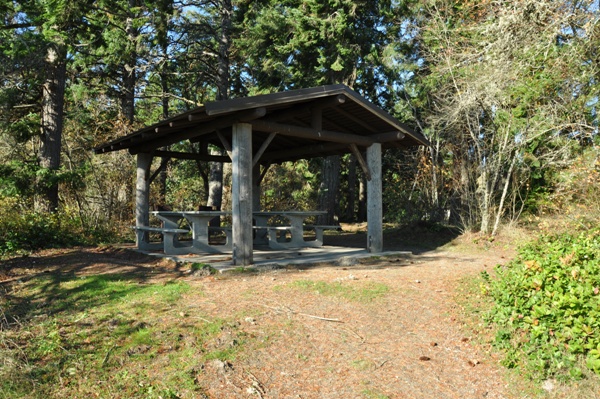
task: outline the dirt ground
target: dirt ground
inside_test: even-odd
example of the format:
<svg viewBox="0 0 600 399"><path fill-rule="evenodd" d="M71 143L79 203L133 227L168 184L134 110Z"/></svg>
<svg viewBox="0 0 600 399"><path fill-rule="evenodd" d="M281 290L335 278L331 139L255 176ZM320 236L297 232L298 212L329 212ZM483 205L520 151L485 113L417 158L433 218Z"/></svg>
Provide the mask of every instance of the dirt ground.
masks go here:
<svg viewBox="0 0 600 399"><path fill-rule="evenodd" d="M477 336L477 323L467 328L457 299L461 280L510 260L512 249L498 245L487 251L468 238L447 237L446 243L438 242L427 248L404 244L401 235L392 233L385 238L386 250L411 250L414 254L385 258L370 258L348 266L322 264L273 270L257 273L234 273L201 277L190 273L189 266L149 257L129 250L110 247L44 251L29 257L0 262L0 281L7 282L61 269L61 273L80 275L104 273L132 273L149 282L182 279L203 292L201 296L190 293L185 314L192 314L199 309L210 316L236 319L240 330L261 344L232 362L213 361L199 366L196 377L206 390L203 397L215 398L517 398L506 378L506 372ZM340 284L358 289L376 285L389 287L386 294L371 301L354 301L336 296L325 296L309 290L291 289L291 285L299 280ZM327 237L326 244L363 242L364 234ZM224 330L223 341L228 339Z"/></svg>

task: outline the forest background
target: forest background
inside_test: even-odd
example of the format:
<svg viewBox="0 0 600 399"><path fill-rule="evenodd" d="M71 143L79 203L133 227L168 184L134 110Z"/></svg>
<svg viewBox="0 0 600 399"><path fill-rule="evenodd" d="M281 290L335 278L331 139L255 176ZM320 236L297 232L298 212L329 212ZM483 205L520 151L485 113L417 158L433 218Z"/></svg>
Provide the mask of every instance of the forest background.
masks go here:
<svg viewBox="0 0 600 399"><path fill-rule="evenodd" d="M124 151L94 156L94 146L206 102L342 82L428 138L432 145L405 151L388 150L384 155L384 218L389 223L442 222L492 237L512 222L532 220L544 214L561 214L580 226L594 225L600 213L600 172L598 122L600 63L600 5L594 1L560 1L538 0L487 1L413 0L404 1L280 0L188 0L36 0L28 2L0 0L0 55L0 246L0 254L52 245L121 239L133 221L134 158ZM271 168L263 181L262 209L328 209L336 221L353 222L365 220L365 180L352 155L284 164ZM154 169L164 166L153 187L152 202L180 209L194 209L203 204L227 208L228 169L221 164L181 160L162 164L159 158ZM173 146L189 147L195 144L182 142Z"/></svg>

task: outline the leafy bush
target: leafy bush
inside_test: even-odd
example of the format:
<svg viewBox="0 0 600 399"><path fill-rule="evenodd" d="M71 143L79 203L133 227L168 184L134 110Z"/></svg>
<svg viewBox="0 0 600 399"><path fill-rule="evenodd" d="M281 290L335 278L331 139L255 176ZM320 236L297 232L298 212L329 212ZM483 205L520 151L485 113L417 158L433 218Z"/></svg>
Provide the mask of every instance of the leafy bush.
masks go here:
<svg viewBox="0 0 600 399"><path fill-rule="evenodd" d="M0 224L2 228L0 232L0 256L30 252L38 249L78 245L93 244L100 242L112 241L117 235L100 227L92 229L84 227L79 217L66 211L55 214L38 213L24 208L17 197L7 198L0 198Z"/></svg>
<svg viewBox="0 0 600 399"><path fill-rule="evenodd" d="M509 367L523 367L533 379L554 376L565 379L582 377L583 371L577 366L583 363L594 372L600 375L600 227L588 231L574 234L568 233L541 236L538 240L522 247L517 257L506 266L497 266L496 277L492 278L484 272L483 290L494 298L495 304L488 317L498 327L495 344L506 351L505 365Z"/></svg>
<svg viewBox="0 0 600 399"><path fill-rule="evenodd" d="M60 226L59 216L34 213L27 213L11 217L2 219L4 229L0 234L0 254L4 255L12 253L25 252L37 249L60 246L73 245L78 241L72 232Z"/></svg>

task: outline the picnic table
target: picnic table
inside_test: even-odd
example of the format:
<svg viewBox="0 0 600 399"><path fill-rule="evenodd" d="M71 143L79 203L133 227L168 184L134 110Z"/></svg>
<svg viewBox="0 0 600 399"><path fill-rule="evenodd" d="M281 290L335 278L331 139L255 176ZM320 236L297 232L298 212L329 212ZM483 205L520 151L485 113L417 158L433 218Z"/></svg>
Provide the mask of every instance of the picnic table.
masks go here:
<svg viewBox="0 0 600 399"><path fill-rule="evenodd" d="M265 211L263 212L253 212L253 216L255 223L256 236L254 242L256 244L268 244L270 248L277 249L282 249L298 247L305 247L322 246L323 242L323 229L338 229L340 226L331 226L305 225L305 220L310 217L326 215L327 211ZM305 228L311 229L315 230L316 236L314 241L304 241L304 232ZM268 223L269 219L274 218L284 218L289 221L289 225L271 225ZM287 233L290 232L290 241L287 240Z"/></svg>
<svg viewBox="0 0 600 399"><path fill-rule="evenodd" d="M138 232L157 232L163 235L162 248L166 254L175 255L193 253L220 253L232 251L232 226L210 226L210 222L216 217L231 215L230 211L153 211L151 215L162 221L162 227L137 227ZM339 229L339 226L306 225L305 220L311 217L325 215L326 211L262 211L253 213L255 236L254 245L267 245L273 249L282 249L308 247L318 247L323 245L323 231L327 229ZM209 242L209 236L211 231L217 231L225 233L225 243L221 245ZM308 241L304 240L304 230L315 230L315 239ZM180 235L192 233L192 242L179 240ZM181 225L182 220L186 220L190 228ZM268 222L275 219L279 223L273 224Z"/></svg>
<svg viewBox="0 0 600 399"><path fill-rule="evenodd" d="M175 229L179 228L179 224L182 219L187 220L191 228L192 238L191 246L180 246L189 252L200 253L220 253L230 251L232 247L231 238L231 227L225 227L209 226L210 221L216 217L226 216L231 214L231 212L223 211L155 211L150 213L162 221L164 229ZM209 230L218 231L223 231L226 235L225 245L214 245L209 243ZM176 248L179 241L175 241Z"/></svg>

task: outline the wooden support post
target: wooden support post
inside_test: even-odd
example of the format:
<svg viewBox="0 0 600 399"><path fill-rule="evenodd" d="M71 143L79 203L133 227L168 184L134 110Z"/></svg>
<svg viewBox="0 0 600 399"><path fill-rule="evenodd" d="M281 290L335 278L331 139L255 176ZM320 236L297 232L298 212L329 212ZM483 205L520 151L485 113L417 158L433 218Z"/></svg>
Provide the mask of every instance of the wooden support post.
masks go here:
<svg viewBox="0 0 600 399"><path fill-rule="evenodd" d="M383 234L382 211L382 165L381 154L382 152L380 143L376 143L367 148L367 164L372 178L367 182L367 221L368 225L367 244L367 248L368 252L375 253L383 252Z"/></svg>
<svg viewBox="0 0 600 399"><path fill-rule="evenodd" d="M235 123L232 129L232 207L233 224L232 226L233 240L233 265L247 266L253 264L253 258L252 245L253 245L252 226L252 125L245 123Z"/></svg>
<svg viewBox="0 0 600 399"><path fill-rule="evenodd" d="M153 155L149 153L139 153L137 156L136 192L135 207L136 227L140 227L149 226L149 209L150 187L150 167L153 159ZM139 249L143 249L149 241L147 231L137 230L136 241Z"/></svg>

